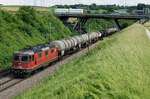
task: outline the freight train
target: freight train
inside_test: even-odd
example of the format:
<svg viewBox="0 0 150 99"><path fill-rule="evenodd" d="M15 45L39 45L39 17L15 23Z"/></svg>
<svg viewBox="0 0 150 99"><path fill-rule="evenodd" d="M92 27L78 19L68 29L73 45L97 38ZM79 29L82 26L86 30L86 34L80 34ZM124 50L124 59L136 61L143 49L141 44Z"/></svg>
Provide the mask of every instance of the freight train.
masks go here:
<svg viewBox="0 0 150 99"><path fill-rule="evenodd" d="M61 40L57 40L50 43L35 45L37 46L29 46L24 48L24 49L14 52L14 58L12 63L11 72L16 76L27 76L31 74L33 72L41 68L43 68L50 64L51 63L56 61L57 60L58 60L64 56L72 52L80 50L82 48L86 47L90 44L94 43L100 39L101 38L107 36L102 34L101 32L91 32L93 33L79 35L67 38ZM109 29L109 34L110 32L112 33L116 31L115 29L111 29L110 31Z"/></svg>

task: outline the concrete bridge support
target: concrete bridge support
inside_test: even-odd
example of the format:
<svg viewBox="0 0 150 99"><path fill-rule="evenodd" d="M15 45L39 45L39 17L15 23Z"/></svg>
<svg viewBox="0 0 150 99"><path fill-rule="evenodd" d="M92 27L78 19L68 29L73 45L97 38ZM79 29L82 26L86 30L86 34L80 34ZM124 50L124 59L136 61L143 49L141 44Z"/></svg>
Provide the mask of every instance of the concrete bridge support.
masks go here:
<svg viewBox="0 0 150 99"><path fill-rule="evenodd" d="M77 30L77 31L81 34L85 33L84 26L86 23L88 19L89 18L78 18L78 22L74 25L73 29Z"/></svg>
<svg viewBox="0 0 150 99"><path fill-rule="evenodd" d="M120 30L121 30L121 27L118 21L118 19L113 19L114 22L117 29Z"/></svg>
<svg viewBox="0 0 150 99"><path fill-rule="evenodd" d="M89 18L78 18L77 23L73 25L73 29L77 31L79 32L77 33L84 34L85 32L84 25L85 25L88 19ZM62 24L69 25L68 21L69 17L59 17L59 19L64 23Z"/></svg>
<svg viewBox="0 0 150 99"><path fill-rule="evenodd" d="M143 24L149 20L144 18L142 19L140 19L139 22L141 24Z"/></svg>
<svg viewBox="0 0 150 99"><path fill-rule="evenodd" d="M68 22L69 17L59 17L59 19L64 23L62 24L67 24Z"/></svg>

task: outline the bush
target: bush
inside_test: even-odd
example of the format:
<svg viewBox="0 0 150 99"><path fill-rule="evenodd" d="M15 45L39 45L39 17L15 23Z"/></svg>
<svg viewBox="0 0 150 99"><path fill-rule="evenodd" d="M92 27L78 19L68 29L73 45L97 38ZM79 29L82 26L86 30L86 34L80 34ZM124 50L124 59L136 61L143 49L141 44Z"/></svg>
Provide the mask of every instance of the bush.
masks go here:
<svg viewBox="0 0 150 99"><path fill-rule="evenodd" d="M19 11L18 10L17 15L20 19L23 19L21 20L27 23L32 24L33 24L33 21L36 20L36 11L32 8L34 7L21 7Z"/></svg>

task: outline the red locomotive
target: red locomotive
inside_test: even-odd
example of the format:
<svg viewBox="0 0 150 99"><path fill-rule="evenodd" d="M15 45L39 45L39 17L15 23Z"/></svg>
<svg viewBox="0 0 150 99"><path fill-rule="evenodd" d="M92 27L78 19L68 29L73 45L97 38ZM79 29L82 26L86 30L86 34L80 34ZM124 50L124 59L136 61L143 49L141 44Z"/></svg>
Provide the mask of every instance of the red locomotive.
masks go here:
<svg viewBox="0 0 150 99"><path fill-rule="evenodd" d="M31 47L26 47L25 49L18 51L17 50L14 54L14 60L12 64L12 70L13 74L21 76L30 74L31 72L36 70L42 67L46 66L51 62L55 60L57 60L58 56L58 48L55 46L51 46L48 44L44 44L42 45L38 45Z"/></svg>

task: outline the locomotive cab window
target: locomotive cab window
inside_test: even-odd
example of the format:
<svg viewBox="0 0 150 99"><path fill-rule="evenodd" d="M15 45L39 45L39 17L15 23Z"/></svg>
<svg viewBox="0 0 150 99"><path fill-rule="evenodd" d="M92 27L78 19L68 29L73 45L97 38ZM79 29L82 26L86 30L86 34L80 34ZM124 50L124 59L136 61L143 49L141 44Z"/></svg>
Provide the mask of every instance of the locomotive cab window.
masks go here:
<svg viewBox="0 0 150 99"><path fill-rule="evenodd" d="M32 55L32 61L34 61L34 55Z"/></svg>
<svg viewBox="0 0 150 99"><path fill-rule="evenodd" d="M48 51L45 51L45 56L49 55L48 54Z"/></svg>
<svg viewBox="0 0 150 99"><path fill-rule="evenodd" d="M41 58L42 56L40 52L38 55L38 58Z"/></svg>
<svg viewBox="0 0 150 99"><path fill-rule="evenodd" d="M22 56L21 59L22 62L29 62L31 58L31 56Z"/></svg>
<svg viewBox="0 0 150 99"><path fill-rule="evenodd" d="M54 49L51 49L51 53L54 53Z"/></svg>

